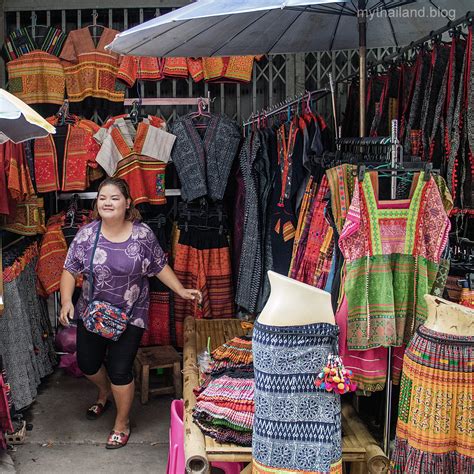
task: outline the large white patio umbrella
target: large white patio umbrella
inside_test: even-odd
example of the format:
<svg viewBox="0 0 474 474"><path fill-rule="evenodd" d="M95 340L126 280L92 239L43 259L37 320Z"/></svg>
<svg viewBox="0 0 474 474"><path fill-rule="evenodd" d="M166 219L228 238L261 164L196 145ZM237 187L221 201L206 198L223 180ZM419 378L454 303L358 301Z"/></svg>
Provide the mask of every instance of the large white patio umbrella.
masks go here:
<svg viewBox="0 0 474 474"><path fill-rule="evenodd" d="M350 0L343 1L325 0L198 0L198 1L120 33L110 45L111 50L122 54L145 56L216 56L290 53L353 48L359 44L358 19L365 19L361 12L366 12L367 26L367 47L384 47L405 45L445 25L447 21L463 16L470 8L474 10L474 2L470 0Z"/></svg>
<svg viewBox="0 0 474 474"><path fill-rule="evenodd" d="M326 50L348 49L360 46L360 116L361 134L365 133L365 93L366 69L366 47L382 47L406 45L446 25L448 20L454 20L464 16L469 9L474 9L473 0L273 0L198 0L198 1L120 33L109 46L111 50L125 55L190 57L293 53Z"/></svg>
<svg viewBox="0 0 474 474"><path fill-rule="evenodd" d="M10 140L17 144L27 140L42 137L56 133L56 131L54 127L23 101L3 89L0 89L0 144Z"/></svg>

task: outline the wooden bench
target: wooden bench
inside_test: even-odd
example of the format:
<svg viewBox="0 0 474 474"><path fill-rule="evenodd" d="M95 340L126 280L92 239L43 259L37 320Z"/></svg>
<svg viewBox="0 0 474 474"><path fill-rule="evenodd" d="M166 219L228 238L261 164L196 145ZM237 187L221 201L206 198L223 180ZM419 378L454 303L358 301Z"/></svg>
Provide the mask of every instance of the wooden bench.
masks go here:
<svg viewBox="0 0 474 474"><path fill-rule="evenodd" d="M185 322L184 371L185 443L185 454L188 472L207 472L209 462L252 462L251 449L232 444L221 444L204 435L192 421L192 412L196 400L192 389L199 384L199 376L196 366L196 357L207 345L209 336L211 351L234 337L245 334L238 319L207 320L196 320L188 317ZM364 473L377 474L388 472L389 461L372 436L356 414L354 409L349 405L344 404L342 410L342 428L343 432L342 445L343 460L345 464L351 463L351 474L360 474Z"/></svg>
<svg viewBox="0 0 474 474"><path fill-rule="evenodd" d="M135 369L135 380L141 395L141 401L144 405L148 402L150 394L160 395L165 394L174 394L175 398L179 399L182 395L181 357L172 346L152 346L139 349L134 363ZM172 379L172 384L162 387L150 388L150 370L155 369L170 369L171 373L168 379Z"/></svg>

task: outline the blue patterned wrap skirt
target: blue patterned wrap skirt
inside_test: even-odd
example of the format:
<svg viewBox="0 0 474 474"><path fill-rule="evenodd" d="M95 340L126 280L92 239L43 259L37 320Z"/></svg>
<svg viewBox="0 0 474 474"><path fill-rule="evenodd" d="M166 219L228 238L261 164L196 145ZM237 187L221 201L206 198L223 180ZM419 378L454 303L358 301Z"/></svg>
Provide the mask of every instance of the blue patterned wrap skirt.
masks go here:
<svg viewBox="0 0 474 474"><path fill-rule="evenodd" d="M326 323L319 323L300 326L272 326L260 324L257 320L254 327L253 340L253 354L255 378L255 413L252 444L253 448L253 473L277 472L282 473L302 472L313 473L331 473L341 472L342 467L341 432L341 408L340 395L317 388L314 383L318 373L326 366L328 354L337 354L339 327Z"/></svg>

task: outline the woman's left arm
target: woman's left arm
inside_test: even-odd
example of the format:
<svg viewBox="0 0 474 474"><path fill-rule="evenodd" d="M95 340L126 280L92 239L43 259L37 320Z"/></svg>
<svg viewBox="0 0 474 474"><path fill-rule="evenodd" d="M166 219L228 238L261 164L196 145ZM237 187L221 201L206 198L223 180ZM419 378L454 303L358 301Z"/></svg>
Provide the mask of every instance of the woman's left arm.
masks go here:
<svg viewBox="0 0 474 474"><path fill-rule="evenodd" d="M196 300L197 298L198 303L202 303L202 295L200 291L196 289L186 289L179 280L174 272L167 263L160 272L155 276L180 297L187 300Z"/></svg>

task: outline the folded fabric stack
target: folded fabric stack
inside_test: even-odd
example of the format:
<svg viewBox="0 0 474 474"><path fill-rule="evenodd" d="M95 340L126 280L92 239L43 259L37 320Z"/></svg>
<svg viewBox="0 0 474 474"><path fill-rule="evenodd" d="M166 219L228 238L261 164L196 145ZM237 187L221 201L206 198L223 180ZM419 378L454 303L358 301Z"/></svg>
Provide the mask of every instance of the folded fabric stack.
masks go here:
<svg viewBox="0 0 474 474"><path fill-rule="evenodd" d="M250 337L236 337L225 343L214 350L211 355L212 361L208 370L207 373L211 375L216 375L225 373L234 370L253 372L252 343Z"/></svg>
<svg viewBox="0 0 474 474"><path fill-rule="evenodd" d="M252 430L254 415L254 381L251 338L237 337L219 347L211 354L212 362L202 385L195 392L197 396L197 401L194 411L194 421L206 435L221 443L233 443L243 446L252 446Z"/></svg>

